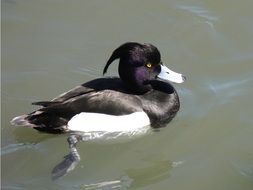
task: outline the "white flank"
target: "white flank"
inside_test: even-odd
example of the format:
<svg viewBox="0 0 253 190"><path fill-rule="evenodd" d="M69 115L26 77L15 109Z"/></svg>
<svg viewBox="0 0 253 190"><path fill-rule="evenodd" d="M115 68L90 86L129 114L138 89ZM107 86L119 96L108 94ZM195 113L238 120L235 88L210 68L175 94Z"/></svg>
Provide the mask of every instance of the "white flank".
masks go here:
<svg viewBox="0 0 253 190"><path fill-rule="evenodd" d="M150 122L149 118L145 112L136 112L128 115L118 116L104 114L96 113L91 113L83 112L79 114L71 118L71 119L68 123L68 129L71 131L75 131L82 132L86 133L86 135L90 134L90 139L100 138L106 135L114 134L110 138L115 138L121 136L140 134L145 133L149 128Z"/></svg>

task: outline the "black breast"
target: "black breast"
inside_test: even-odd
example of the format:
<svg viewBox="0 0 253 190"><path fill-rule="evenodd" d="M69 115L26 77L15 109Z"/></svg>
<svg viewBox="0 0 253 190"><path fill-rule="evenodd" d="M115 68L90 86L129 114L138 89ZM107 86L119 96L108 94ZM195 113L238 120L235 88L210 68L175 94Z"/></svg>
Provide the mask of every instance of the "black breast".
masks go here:
<svg viewBox="0 0 253 190"><path fill-rule="evenodd" d="M169 83L161 81L156 80L151 82L152 88L154 89L149 92L145 94L141 97L142 102L144 111L147 113L151 121L153 127L160 127L165 123L169 122L170 120L174 118L180 107L180 104L178 95L176 91L173 86Z"/></svg>

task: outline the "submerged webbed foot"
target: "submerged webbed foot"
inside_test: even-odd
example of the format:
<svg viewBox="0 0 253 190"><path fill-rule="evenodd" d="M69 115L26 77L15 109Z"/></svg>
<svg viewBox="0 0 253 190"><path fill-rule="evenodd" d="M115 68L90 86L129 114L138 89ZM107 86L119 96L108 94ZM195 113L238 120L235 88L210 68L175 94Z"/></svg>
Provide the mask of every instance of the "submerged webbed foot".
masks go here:
<svg viewBox="0 0 253 190"><path fill-rule="evenodd" d="M55 180L65 175L74 169L78 163L81 159L79 154L76 148L76 144L81 140L79 137L79 135L73 134L71 134L68 138L67 140L69 144L70 149L70 153L64 157L63 161L58 164L53 168L52 173L52 180Z"/></svg>

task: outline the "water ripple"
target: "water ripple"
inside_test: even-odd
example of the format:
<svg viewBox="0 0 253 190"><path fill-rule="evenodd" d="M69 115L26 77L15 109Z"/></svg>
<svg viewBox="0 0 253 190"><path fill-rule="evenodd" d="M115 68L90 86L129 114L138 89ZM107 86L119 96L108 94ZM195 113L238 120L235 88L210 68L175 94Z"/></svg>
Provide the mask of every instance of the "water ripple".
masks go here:
<svg viewBox="0 0 253 190"><path fill-rule="evenodd" d="M72 71L73 72L78 74L82 74L82 75L84 74L91 77L96 77L100 74L101 74L100 70L99 72L97 68L85 68L81 67L83 68L78 68Z"/></svg>
<svg viewBox="0 0 253 190"><path fill-rule="evenodd" d="M35 148L36 145L34 144L22 143L18 143L16 144L10 144L6 146L1 149L1 156L4 155L8 154L21 150L29 148L29 149L31 148Z"/></svg>
<svg viewBox="0 0 253 190"><path fill-rule="evenodd" d="M194 5L181 5L180 4L179 9L187 11L194 14L195 15L199 17L209 21L211 22L213 21L217 21L218 19L219 18L212 13L204 8L205 7Z"/></svg>
<svg viewBox="0 0 253 190"><path fill-rule="evenodd" d="M128 189L128 188L130 185L132 180L125 176L120 179L107 181L97 182L99 183L86 184L82 184L78 187L81 189L91 190L96 189Z"/></svg>
<svg viewBox="0 0 253 190"><path fill-rule="evenodd" d="M219 93L221 91L228 90L232 88L233 89L237 89L241 86L253 80L251 79L253 78L244 78L246 79L237 80L239 79L233 80L231 80L226 82L214 84L210 84L209 86L212 91L216 93L215 94Z"/></svg>

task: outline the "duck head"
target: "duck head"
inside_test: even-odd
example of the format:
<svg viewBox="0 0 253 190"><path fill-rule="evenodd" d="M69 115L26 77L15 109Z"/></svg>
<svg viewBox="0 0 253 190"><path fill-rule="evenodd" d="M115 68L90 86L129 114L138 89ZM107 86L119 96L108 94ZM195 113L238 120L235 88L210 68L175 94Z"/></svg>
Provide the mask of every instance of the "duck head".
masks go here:
<svg viewBox="0 0 253 190"><path fill-rule="evenodd" d="M155 80L163 80L177 83L181 83L185 81L185 77L181 74L172 71L162 64L161 60L161 56L159 50L154 46L150 44L145 44L147 43L142 44L134 42L129 42L122 45L115 50L113 52L107 63L104 68L103 73L104 74L106 73L109 66L114 60L119 59L119 65L118 69L119 75L122 80L130 90L139 93L144 93L152 89L151 82Z"/></svg>

